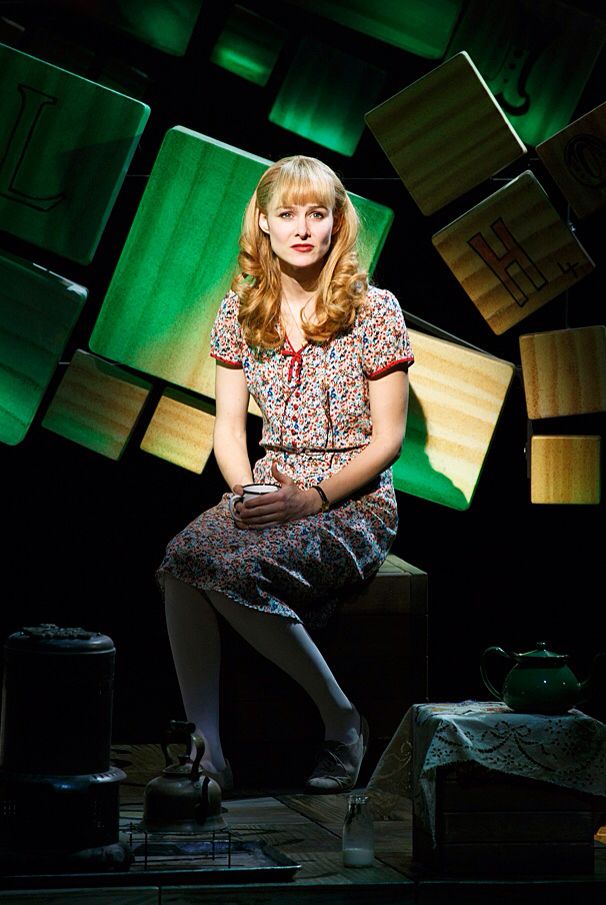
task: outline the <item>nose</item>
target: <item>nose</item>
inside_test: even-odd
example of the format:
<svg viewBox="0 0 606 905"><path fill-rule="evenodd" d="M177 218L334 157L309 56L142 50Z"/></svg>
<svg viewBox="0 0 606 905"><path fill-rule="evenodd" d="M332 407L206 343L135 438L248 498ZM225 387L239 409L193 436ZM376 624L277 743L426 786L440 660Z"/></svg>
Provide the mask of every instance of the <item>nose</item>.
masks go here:
<svg viewBox="0 0 606 905"><path fill-rule="evenodd" d="M297 217L296 226L296 235L302 238L307 238L309 235L309 231L308 224L306 219L305 214L301 214Z"/></svg>

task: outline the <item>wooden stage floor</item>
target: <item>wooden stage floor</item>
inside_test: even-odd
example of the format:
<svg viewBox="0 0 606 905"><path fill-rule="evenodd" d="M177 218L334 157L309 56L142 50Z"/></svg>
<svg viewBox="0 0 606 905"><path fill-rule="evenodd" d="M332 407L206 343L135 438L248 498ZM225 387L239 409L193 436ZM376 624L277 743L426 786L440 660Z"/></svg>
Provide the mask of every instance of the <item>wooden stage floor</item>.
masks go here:
<svg viewBox="0 0 606 905"><path fill-rule="evenodd" d="M278 875L261 869L239 875L248 878L235 883L229 879L229 870L195 866L193 870L173 866L163 873L154 868L141 867L140 848L136 850L135 861L129 873L73 877L62 885L59 877L48 885L9 882L10 878L0 878L0 905L198 905L277 905L313 901L314 905L408 905L440 905L447 902L451 905L527 905L548 902L552 905L603 902L606 895L606 845L595 842L595 871L590 876L468 879L422 875L412 864L412 817L375 822L375 862L371 868L344 868L341 859L341 829L346 807L346 795L308 796L284 788L271 793L249 790L223 802L225 820L235 845L250 846L259 844L280 857ZM143 791L150 772L130 770L120 789L122 837L129 840L143 813ZM239 862L234 854L232 868Z"/></svg>

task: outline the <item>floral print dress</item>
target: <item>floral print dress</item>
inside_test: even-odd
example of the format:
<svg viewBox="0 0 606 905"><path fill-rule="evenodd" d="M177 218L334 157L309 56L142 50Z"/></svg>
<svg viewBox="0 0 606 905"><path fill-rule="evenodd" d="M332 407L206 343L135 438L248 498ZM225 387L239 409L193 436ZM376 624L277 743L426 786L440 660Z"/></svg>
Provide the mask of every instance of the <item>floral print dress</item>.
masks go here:
<svg viewBox="0 0 606 905"><path fill-rule="evenodd" d="M325 344L308 343L296 351L287 340L277 350L256 350L246 345L238 319L238 296L231 291L223 299L211 333L211 356L230 365L242 367L249 390L264 416L260 445L265 453L253 466L254 481L272 484L271 462L306 490L345 466L369 444L372 430L367 382L396 366L406 367L414 360L400 305L392 293L370 286L366 303L358 309L353 327ZM229 493L225 493L218 505L202 513L170 542L156 576L161 586L167 573L201 590L216 590L245 606L321 628L335 610L338 594L372 575L383 562L395 538L399 518L390 468L367 485L326 512L261 530L236 528L228 507Z"/></svg>

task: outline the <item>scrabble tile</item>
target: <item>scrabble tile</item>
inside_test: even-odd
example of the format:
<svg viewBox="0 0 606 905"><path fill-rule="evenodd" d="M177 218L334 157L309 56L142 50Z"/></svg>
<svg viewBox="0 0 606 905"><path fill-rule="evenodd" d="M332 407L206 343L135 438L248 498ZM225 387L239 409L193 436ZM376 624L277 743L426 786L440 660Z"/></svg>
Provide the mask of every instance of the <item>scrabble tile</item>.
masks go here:
<svg viewBox="0 0 606 905"><path fill-rule="evenodd" d="M441 58L444 54L463 5L462 0L407 0L403 2L378 3L374 0L288 0L306 10L328 18L347 28L352 29L411 53L428 58Z"/></svg>
<svg viewBox="0 0 606 905"><path fill-rule="evenodd" d="M7 46L0 44L0 100L3 112L0 121L0 147L4 148L0 161L0 228L17 237L68 259L87 264L92 260L150 112L147 105Z"/></svg>
<svg viewBox="0 0 606 905"><path fill-rule="evenodd" d="M354 155L364 129L364 112L377 101L386 74L376 67L329 45L308 37L303 39L292 61L269 115L270 122L323 146L346 156Z"/></svg>
<svg viewBox="0 0 606 905"><path fill-rule="evenodd" d="M269 161L177 125L166 133L97 319L89 342L92 352L214 399L215 361L209 357L209 336L221 299L228 290L236 265L243 209ZM361 259L363 267L373 268L393 220L393 210L350 193L362 220Z"/></svg>
<svg viewBox="0 0 606 905"><path fill-rule="evenodd" d="M202 472L212 451L215 416L214 405L172 388L166 388L152 417L140 445L142 450L198 474Z"/></svg>
<svg viewBox="0 0 606 905"><path fill-rule="evenodd" d="M606 204L606 101L536 146L536 151L542 162L578 217L582 218L594 213Z"/></svg>
<svg viewBox="0 0 606 905"><path fill-rule="evenodd" d="M126 447L151 388L150 383L112 364L82 350L76 350L42 421L43 427L87 448L114 460L120 459Z"/></svg>
<svg viewBox="0 0 606 905"><path fill-rule="evenodd" d="M501 334L579 281L594 269L594 263L557 212L537 179L530 171L526 171L434 235L432 241L436 249L493 331Z"/></svg>
<svg viewBox="0 0 606 905"><path fill-rule="evenodd" d="M261 86L266 86L277 61L287 36L286 30L270 20L236 4L232 9L214 46L210 58L211 62L249 81Z"/></svg>
<svg viewBox="0 0 606 905"><path fill-rule="evenodd" d="M603 324L585 327L521 335L519 339L524 388L528 418L535 419L592 413L606 411L606 328Z"/></svg>
<svg viewBox="0 0 606 905"><path fill-rule="evenodd" d="M469 55L462 51L365 114L366 123L398 174L413 199L425 215L430 215L523 155L526 149L499 107Z"/></svg>
<svg viewBox="0 0 606 905"><path fill-rule="evenodd" d="M602 15L598 18L587 11L576 8L577 4L553 0L469 0L453 34L447 53L468 52L500 106L522 140L530 146L535 146L569 123L581 98L606 39L606 21Z"/></svg>
<svg viewBox="0 0 606 905"><path fill-rule="evenodd" d="M457 344L410 329L410 335L416 363L409 369L410 395L406 435L401 455L393 467L394 482L396 489L454 509L466 510L471 504L489 446L515 370L513 364Z"/></svg>
<svg viewBox="0 0 606 905"><path fill-rule="evenodd" d="M601 436L542 436L534 435L531 439L530 459L531 487L531 504L599 504L601 496Z"/></svg>
<svg viewBox="0 0 606 905"><path fill-rule="evenodd" d="M14 446L23 440L33 421L56 370L58 363L85 303L88 293L85 287L35 264L5 253L0 254L0 441Z"/></svg>

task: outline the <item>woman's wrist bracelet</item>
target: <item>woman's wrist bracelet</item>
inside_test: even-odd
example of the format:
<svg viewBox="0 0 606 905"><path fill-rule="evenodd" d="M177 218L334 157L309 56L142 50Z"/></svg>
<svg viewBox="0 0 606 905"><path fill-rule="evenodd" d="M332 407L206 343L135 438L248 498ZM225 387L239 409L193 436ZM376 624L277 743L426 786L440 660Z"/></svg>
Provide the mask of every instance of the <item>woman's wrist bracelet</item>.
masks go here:
<svg viewBox="0 0 606 905"><path fill-rule="evenodd" d="M330 508L330 502L322 488L318 485L315 485L311 488L317 491L322 501L321 512L327 512Z"/></svg>

